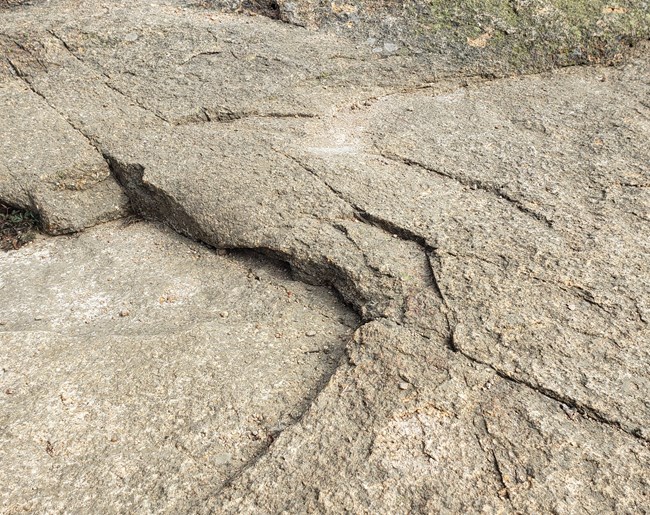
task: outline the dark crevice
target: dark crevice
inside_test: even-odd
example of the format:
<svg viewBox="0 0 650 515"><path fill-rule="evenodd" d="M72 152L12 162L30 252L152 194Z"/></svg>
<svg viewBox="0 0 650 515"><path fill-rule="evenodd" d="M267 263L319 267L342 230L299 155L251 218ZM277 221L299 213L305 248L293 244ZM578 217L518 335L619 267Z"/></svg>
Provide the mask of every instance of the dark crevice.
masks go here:
<svg viewBox="0 0 650 515"><path fill-rule="evenodd" d="M145 167L136 163L126 163L106 151L101 154L109 165L112 174L129 199L133 211L144 218L161 222L167 225L177 232L191 239L217 249L253 251L268 258L288 264L295 278L306 283L331 287L340 295L342 302L360 315L365 322L373 318L363 314L364 307L372 305L372 301L366 298L358 288L354 279L349 272L336 263L332 262L321 263L314 261L302 262L286 252L276 248L252 246L247 247L240 245L233 246L230 242L222 240L218 234L205 232L179 202L168 193L146 182L144 178Z"/></svg>
<svg viewBox="0 0 650 515"><path fill-rule="evenodd" d="M48 28L47 32L61 43L61 44L74 58L83 63L83 60L75 53L67 42L58 34L53 30Z"/></svg>
<svg viewBox="0 0 650 515"><path fill-rule="evenodd" d="M159 113L143 104L141 101L125 93L115 85L110 83L112 79L108 74L102 71L98 72L108 80L102 82L107 87L120 95L144 110L152 114L162 121L169 123L168 120ZM70 44L66 42L64 38L53 30L51 29L46 31L59 42L62 46L71 56L84 65L87 65L83 58L78 55L72 48Z"/></svg>
<svg viewBox="0 0 650 515"><path fill-rule="evenodd" d="M436 295L445 307L449 310L449 307L442 292L436 272L431 263L431 259L435 257L435 248L429 244L423 236L405 227L399 225L389 220L370 213L352 201L342 192L334 187L326 180L321 177L317 171L305 164L294 156L280 150L274 149L279 154L289 159L316 178L322 183L338 198L351 207L357 220L367 225L377 228L393 237L396 237L406 242L414 243L420 247L423 253L427 263L427 268L430 275L430 284ZM447 314L445 314L446 323L448 330L450 327L450 322ZM349 238L346 230L345 235Z"/></svg>
<svg viewBox="0 0 650 515"><path fill-rule="evenodd" d="M19 41L15 39L10 35L4 33L0 33L0 35L21 51L28 55L44 70L48 67L46 65L40 58L40 57L33 52L29 48ZM13 63L9 63L15 73L17 70ZM10 59L6 56L7 60Z"/></svg>
<svg viewBox="0 0 650 515"><path fill-rule="evenodd" d="M401 240L415 243L425 251L431 251L432 247L428 245L424 237L406 228L400 226L389 220L371 214L355 203L341 191L333 187L327 180L323 179L317 171L292 155L274 148L273 150L281 155L297 164L301 168L306 171L327 187L334 195L346 204L353 210L355 218L364 224L373 226L393 236L400 238Z"/></svg>
<svg viewBox="0 0 650 515"><path fill-rule="evenodd" d="M172 125L179 126L214 122L227 123L245 119L254 118L262 119L266 118L285 119L312 118L318 118L318 114L302 112L275 112L261 113L255 110L251 111L233 111L226 109L214 109L206 107L200 107L198 113L169 121Z"/></svg>
<svg viewBox="0 0 650 515"><path fill-rule="evenodd" d="M494 370L498 376L507 381L529 388L553 401L559 403L562 408L567 407L580 414L584 417L593 421L607 425L625 433L643 442L648 445L650 441L644 437L639 428L631 429L627 428L619 421L611 419L604 414L592 408L583 405L574 399L542 386L536 385L529 381L519 378L514 377L498 369L491 365L475 359L460 351L466 357L471 360L488 366Z"/></svg>
<svg viewBox="0 0 650 515"><path fill-rule="evenodd" d="M339 199L352 208L355 213L363 213L363 210L356 205L339 190L335 188L327 181L322 178L315 169L307 165L294 156L276 148L272 148L275 152L295 163L301 168L317 179L320 182L332 193Z"/></svg>
<svg viewBox="0 0 650 515"><path fill-rule="evenodd" d="M312 397L307 399L302 410L297 417L292 420L290 424L269 434L270 438L267 438L267 445L261 449L241 466L236 472L227 478L221 486L215 491L211 492L211 496L215 496L230 487L248 471L252 469L263 459L270 453L272 445L281 437L284 432L294 426L298 425L309 413L314 403L320 394L330 383L341 366L348 362L346 353L343 352L333 372L320 384Z"/></svg>
<svg viewBox="0 0 650 515"><path fill-rule="evenodd" d="M296 26L300 25L289 21L283 14L279 1L275 0L243 0L232 7L226 7L217 3L213 0L190 0L190 5L201 8L212 9L216 7L224 10L241 14L250 14L262 16Z"/></svg>
<svg viewBox="0 0 650 515"><path fill-rule="evenodd" d="M221 50L217 50L213 51L205 51L194 54L181 63L179 64L184 65L199 57L208 56L219 55L223 53L223 51Z"/></svg>
<svg viewBox="0 0 650 515"><path fill-rule="evenodd" d="M127 164L106 152L102 152L102 156L106 161L113 176L129 198L133 212L142 217L161 221L177 232L191 239L210 244L216 247L220 247L220 243L217 238L210 238L199 226L176 200L144 181L144 167L138 164Z"/></svg>
<svg viewBox="0 0 650 515"><path fill-rule="evenodd" d="M415 243L421 248L426 257L431 278L432 285L434 290L441 301L446 304L436 273L431 264L431 260L435 253L435 248L429 244L423 236L414 232L406 227L400 226L390 220L373 215L362 209L357 207L356 217L362 222L380 229L388 234L397 237L403 241Z"/></svg>
<svg viewBox="0 0 650 515"><path fill-rule="evenodd" d="M564 292L574 296L597 308L605 314L611 316L615 316L614 308L604 305L596 300L593 293L586 289L577 285L567 286L563 284L545 279L535 275L527 275L532 279L559 289Z"/></svg>
<svg viewBox="0 0 650 515"><path fill-rule="evenodd" d="M27 210L12 206L0 201L0 251L16 250L33 240L37 232L41 231L41 220L37 213Z"/></svg>
<svg viewBox="0 0 650 515"><path fill-rule="evenodd" d="M167 119L155 110L148 107L143 103L137 99L125 93L115 85L111 83L112 79L110 76L102 72L102 74L107 80L103 82L104 85L113 91L117 93L142 109L152 114L161 121L166 123L170 123L168 119Z"/></svg>
<svg viewBox="0 0 650 515"><path fill-rule="evenodd" d="M137 164L128 164L104 151L103 156L109 165L112 174L130 199L137 216L163 223L178 233L210 248L223 249L240 253L252 252L262 258L270 260L276 264L281 263L294 270L291 257L273 249L249 247L231 247L220 240L218 236L204 232L179 203L168 194L147 183L144 179L144 166ZM312 396L306 400L300 415L285 427L268 432L265 446L249 459L219 487L219 491L226 488L239 478L247 470L253 467L268 453L271 446L285 430L300 422L307 413L319 393L326 387L334 373L346 359L345 353L342 353L339 363L329 377L323 380ZM351 304L341 293L341 288L336 286L336 281L326 281L324 284L333 288L344 305L358 312L360 306ZM356 328L343 324L352 329ZM341 320L335 321L342 324Z"/></svg>
<svg viewBox="0 0 650 515"><path fill-rule="evenodd" d="M349 234L349 230L343 225L338 223L331 224L337 230L343 234L346 238L361 254L364 260L364 263L366 267L374 272L377 276L385 275L389 277L393 277L393 276L384 272L375 266L370 263L368 257L364 251L355 239Z"/></svg>
<svg viewBox="0 0 650 515"><path fill-rule="evenodd" d="M510 500L511 498L510 493L507 485L505 481L505 477L494 449L491 449L490 453L492 458L493 466L497 475L499 483L501 487L500 493L499 491L497 496Z"/></svg>

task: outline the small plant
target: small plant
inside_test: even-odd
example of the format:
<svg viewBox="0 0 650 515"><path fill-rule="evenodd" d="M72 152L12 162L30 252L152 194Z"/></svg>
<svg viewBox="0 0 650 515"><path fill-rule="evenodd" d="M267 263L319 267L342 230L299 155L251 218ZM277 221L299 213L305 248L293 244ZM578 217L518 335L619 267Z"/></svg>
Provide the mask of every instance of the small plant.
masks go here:
<svg viewBox="0 0 650 515"><path fill-rule="evenodd" d="M5 251L18 249L25 244L33 240L39 225L39 220L36 214L31 212L11 207L0 202L0 249Z"/></svg>

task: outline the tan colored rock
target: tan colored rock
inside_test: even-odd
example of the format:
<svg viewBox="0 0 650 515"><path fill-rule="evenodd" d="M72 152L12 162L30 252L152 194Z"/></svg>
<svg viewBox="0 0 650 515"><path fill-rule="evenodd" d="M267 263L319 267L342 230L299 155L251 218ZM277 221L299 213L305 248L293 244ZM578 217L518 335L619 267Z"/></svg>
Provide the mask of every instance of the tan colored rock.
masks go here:
<svg viewBox="0 0 650 515"><path fill-rule="evenodd" d="M189 247L220 262L213 268L173 237L168 251L155 250L158 233L105 226L75 240L52 240L3 256L1 281L12 286L5 298L6 360L50 387L43 393L35 389L1 420L9 427L4 446L13 506L29 506L32 483L45 485L33 502L47 511L74 509L109 483L118 493L100 498L107 511L398 513L648 512L648 432L650 265L648 261L649 66L647 44L627 50L627 63L616 68L593 66L494 80L506 70L547 68L559 49L584 41L583 53L560 55L558 64L592 60L591 31L574 31L549 1L512 7L480 25L461 24L439 52L408 47L406 26L384 15L407 4L376 3L381 37L357 38L375 25L367 2L323 3L318 32L261 16L233 15L178 2L115 2L98 13L96 4L61 1L10 10L1 18L2 47L11 60L4 76L26 85L19 99L39 97L102 156L136 212L221 251L218 257L191 243ZM341 306L291 302L295 291L284 274L267 297L256 256L243 272L229 268L231 249L250 249L287 264L295 279L334 287L363 320L342 356ZM81 369L85 396L104 408L72 420L50 395ZM120 270L108 314L80 303L89 323L61 311L104 291L88 273L98 263L104 272ZM113 457L73 451L59 431L68 426L91 440L101 433L103 449L123 445L118 478ZM134 420L123 414L96 361L120 379L121 392L139 399ZM513 28L523 18L565 38L541 48ZM604 15L615 36L601 57L608 62L628 33L597 3L588 10L589 23ZM173 363L181 363L197 392L182 389L184 402L173 408ZM270 433L247 418L263 408L285 424ZM63 257L41 276L38 249L65 248ZM102 434L112 416L128 422L128 433L152 438L123 442L116 426ZM225 412L205 412L204 399L214 395L237 407ZM132 359L132 368L111 361L107 343ZM528 49L520 68L502 57L516 48ZM52 356L25 352L25 344L51 346ZM223 359L238 366L222 377L213 367ZM254 443L240 448L235 437L244 426ZM494 34L481 49L466 44L484 33ZM16 194L13 181L4 181L0 201ZM106 230L120 247L91 241ZM12 399L23 377L17 372L6 389ZM83 284L70 290L57 283L59 275ZM203 421L221 429L199 438ZM183 305L185 284L194 285L192 301ZM24 483L23 463L32 463L34 474ZM451 13L476 22L482 12ZM300 283L305 298L322 291ZM176 276L182 279L176 288L158 288ZM281 391L289 383L287 398L258 394ZM26 194L39 191L38 181L26 183ZM143 251L143 261L117 259ZM232 305L214 303L225 292ZM156 389L159 374L170 388ZM251 355L265 358L249 369ZM66 467L50 472L55 458ZM233 437L224 445L220 430ZM314 325L313 311L324 316Z"/></svg>
<svg viewBox="0 0 650 515"><path fill-rule="evenodd" d="M256 459L285 428L297 420L336 367L356 319L329 291L290 280L285 271L250 255L224 257L154 225L139 222L125 227L119 222L91 229L79 236L43 238L17 251L0 254L0 463L0 501L4 512L173 511L192 499L208 494ZM313 327L319 330L312 338L304 334ZM218 315L226 308L231 313L227 319Z"/></svg>
<svg viewBox="0 0 650 515"><path fill-rule="evenodd" d="M3 136L0 142L0 199L17 207L39 212L43 229L52 234L77 231L96 224L124 216L127 202L126 197L111 176L106 162L85 136L48 105L46 101L19 79L5 77L0 83L0 122Z"/></svg>

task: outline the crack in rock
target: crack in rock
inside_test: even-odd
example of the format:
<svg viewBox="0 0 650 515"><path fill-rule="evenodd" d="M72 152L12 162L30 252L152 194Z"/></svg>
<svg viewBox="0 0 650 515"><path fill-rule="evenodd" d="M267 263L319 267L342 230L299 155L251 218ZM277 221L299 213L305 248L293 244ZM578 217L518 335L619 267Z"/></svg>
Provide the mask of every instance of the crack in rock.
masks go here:
<svg viewBox="0 0 650 515"><path fill-rule="evenodd" d="M451 349L460 354L472 362L489 367L500 377L505 380L532 390L538 394L543 396L560 405L564 410L567 406L572 410L595 422L602 423L637 439L647 446L650 446L650 439L644 437L638 429L630 429L623 426L619 421L611 419L599 411L584 405L572 398L540 385L537 385L520 377L516 377L508 373L494 365L476 358L458 344L455 339L455 332L462 329L462 324L457 324L452 330L450 335Z"/></svg>
<svg viewBox="0 0 650 515"><path fill-rule="evenodd" d="M343 299L359 313L365 323L357 332L371 331L378 325L399 328L392 334L379 334L385 338L379 346L370 336L365 340L361 335L348 349L348 362L341 365L338 377L334 377L321 389L321 394L292 426L297 435L305 436L303 425L311 424L310 409L316 412L318 403L337 402L323 411L335 417L345 413L344 408L360 418L353 422L359 425L357 433L363 433L364 424L370 427L371 441L361 441L367 434L359 435L360 443L355 449L362 458L361 463L368 463L383 451L380 444L375 444L379 437L373 424L379 420L387 424L394 424L401 430L404 442L410 438L411 418L415 418L420 430L416 438L417 458L424 460L425 465L442 458L425 442L428 437L425 427L427 423L436 428L436 437L443 437L450 426L456 436L468 427L448 425L447 417L459 419L454 410L466 401L464 394L471 390L481 391L489 389L487 383L480 385L483 375L489 374L504 381L498 381L503 391L525 392L529 400L534 398L542 404L547 401L559 414L560 418L565 414L573 422L595 421L606 429L606 437L634 437L629 439L640 443L639 448L648 448L648 439L637 429L624 421L620 422L600 409L590 407L571 394L564 394L544 385L544 378L538 381L533 374L507 372L508 365L501 366L492 362L492 357L482 360L474 348L467 348L458 338L464 322L463 314L452 309L457 298L449 282L454 278L446 276L442 261L445 254L453 255L451 249L447 254L444 241L432 245L433 235L425 236L409 228L406 215L391 219L389 215L377 215L373 207L363 207L365 201L358 201L316 168L287 152L278 149L277 141L283 141L279 133L285 131L292 137L311 130L306 125L276 122L293 118L321 118L308 112L284 113L281 105L277 111L258 112L254 109L222 108L212 109L204 106L208 103L202 100L192 114L182 120L172 117L168 120L113 84L110 73L100 71L105 78L104 85L139 108L155 115L163 123L163 130L169 133L157 140L158 135L153 129L142 136L142 142L131 144L118 136L106 143L84 133L84 127L77 128L65 117L70 126L80 133L100 152L110 168L112 174L130 200L132 210L141 215L161 221L183 235L217 248L251 249L289 264L296 275L301 280L328 284L337 290ZM441 191L441 195L449 194L452 203L458 198L456 189L482 190L493 204L495 198L506 201L498 203L524 214L527 218L517 216L520 224L531 219L534 223L527 223L543 235L557 234L559 230L554 221L530 208L523 201L508 193L505 188L489 180L468 179L451 172L426 165L413 158L400 156L392 152L381 151L374 153L390 161L429 172L428 180L433 181L431 173L455 182L453 192ZM506 501L512 509L517 509L514 501L518 494L517 487L507 479L508 457L495 451L496 441L486 447L478 440L483 452L487 457L487 475L495 474L496 479L489 482L492 491L496 484L499 501ZM253 468L261 468L274 458L273 440L279 437L285 442L296 436L279 429L272 437L265 448L244 466L240 473L230 479L227 487L235 489L238 483L245 483L247 475L254 474ZM573 286L564 288L548 280L531 275L532 279L557 286L564 292L577 296L590 306L597 307L603 316L612 316L615 308L609 309L607 303L589 290ZM317 188L322 197L313 202L336 204L336 209L309 210L311 206L300 205L294 210L290 209L273 218L273 209L280 210L309 193L310 188ZM182 143L169 146L170 154L181 151L183 143L194 145L193 136L199 142L185 154L165 156L158 162L152 156L158 143L162 145L177 137ZM271 179L265 184L270 198L267 205L258 197L241 202L235 195L245 195L257 188L261 176L269 170ZM251 138L244 154L227 146L232 144L226 139L232 136L240 143L248 132L263 131L272 125L265 137ZM168 183L156 176L161 160L167 160L163 166L180 167L179 177L173 177ZM47 96L37 90L16 64L7 57L10 68L30 89L48 103ZM213 162L198 160L192 163L193 153L199 154L207 141L219 150L211 149ZM454 367L463 368L463 387L445 391L443 384L459 379L451 372ZM444 408L435 407L436 417L426 418L424 405L439 400L453 404ZM484 304L479 306L477 319L471 323L488 325L485 319L492 314ZM419 340L415 350L400 340L403 331L413 333ZM237 172L222 180L222 162L227 160L231 151L236 157L223 167L229 166ZM56 32L49 31L51 36L78 61L83 62ZM501 315L509 325L519 323L513 310L506 307ZM182 64L188 64L191 60L201 56L219 55L221 51L203 51L193 55ZM196 193L207 187L215 188L210 192L215 198L206 200ZM287 176L293 174L309 177L309 181L292 183ZM405 462L396 460L390 463L391 455L381 457L396 470ZM149 155L136 147L143 142L154 148ZM228 127L219 123L207 127L200 122L237 122ZM227 181L241 181L246 187L228 189L231 185ZM245 169L251 159L256 159L257 169L251 171ZM351 388L357 397L345 399L345 388ZM637 317L644 322L643 308L636 304ZM489 263L498 268L500 264L476 255L477 260ZM398 447L403 443L398 441L392 451L405 453L408 449ZM588 327L576 329L595 337L596 333ZM247 215L253 219L244 221L257 226L250 230L242 221ZM201 174L192 175L194 166L204 166ZM290 449L299 457L301 442ZM491 436L487 420L488 414L483 414L486 432ZM289 173L273 175L274 170L285 168ZM220 142L222 137L227 141L221 148L211 142ZM333 395L329 388L340 388L339 396ZM403 407L415 402L416 408L409 411ZM378 95L369 99L381 100L395 93L384 96ZM52 106L63 117L66 110ZM309 224L310 234L300 233ZM281 156L279 162L273 162L272 155ZM349 403L343 407L337 403L342 399ZM284 180L290 184L269 184L275 180L280 183ZM430 384L425 384L420 378L431 379ZM254 125L255 118L261 119L259 126ZM195 206L187 200L193 195ZM416 315L408 316L412 306ZM402 253L393 259L391 252ZM469 286L470 295L478 293ZM403 413L403 418L396 417L395 413ZM186 127L195 122L199 127ZM427 477L426 468L420 477ZM155 120L150 124L159 129ZM343 441L340 449L347 449ZM501 209L498 213L503 214L507 209ZM379 398L377 392L381 392L384 397ZM455 277L460 280L462 271ZM424 326L429 322L434 328ZM272 219L267 223L265 215ZM398 419L385 422L391 417ZM329 236L320 238L325 232ZM396 262L402 259L406 264ZM224 232L220 227L228 227ZM542 434L542 429L534 428ZM525 241L532 246L534 242ZM330 435L325 438L337 438Z"/></svg>
<svg viewBox="0 0 650 515"><path fill-rule="evenodd" d="M479 180L470 179L466 179L446 171L430 167L414 159L399 156L391 152L380 151L380 155L385 158L409 166L415 166L440 176L451 179L472 190L480 190L491 194L510 203L517 210L537 221L542 223L550 229L553 229L553 221L549 219L542 214L530 209L524 205L517 199L505 192L502 187Z"/></svg>
<svg viewBox="0 0 650 515"><path fill-rule="evenodd" d="M223 247L225 243L220 241L218 235L206 233L183 208L181 204L170 196L169 192L160 190L143 180L144 168L139 165L126 165L107 154L103 154L118 180L132 200L132 203L140 213L151 216L169 225L182 234L217 247ZM643 441L647 442L638 431L628 429L622 426L620 422L610 419L606 415L581 404L574 399L544 387L511 375L490 363L484 362L471 355L457 343L454 334L462 325L462 321L455 322L453 328L447 315L445 315L448 332L446 339L451 349L473 362L490 367L503 379L533 390L538 394L548 398L561 405L567 405L586 417L610 426ZM354 208L355 215L361 222L380 229L389 235L419 245L429 264L435 249L427 243L425 238L390 221L371 215L364 210L350 202L341 192L333 188L319 177L316 171L305 166L292 156L281 153L324 182L333 193ZM310 271L310 275L318 276L320 267L314 263L296 263L295 257L272 248L252 248L257 251ZM338 278L327 282L341 292L341 281L347 283L343 290L359 291L359 287L354 276L347 273L331 264L327 276L334 274ZM435 272L431 266L431 286L444 305L446 304ZM373 301L357 294L355 308L363 313L359 303ZM358 249L358 245L340 225L335 225ZM376 273L383 274L381 270L369 265L364 254L367 266ZM380 317L366 318L367 323ZM417 326L412 328L417 331Z"/></svg>

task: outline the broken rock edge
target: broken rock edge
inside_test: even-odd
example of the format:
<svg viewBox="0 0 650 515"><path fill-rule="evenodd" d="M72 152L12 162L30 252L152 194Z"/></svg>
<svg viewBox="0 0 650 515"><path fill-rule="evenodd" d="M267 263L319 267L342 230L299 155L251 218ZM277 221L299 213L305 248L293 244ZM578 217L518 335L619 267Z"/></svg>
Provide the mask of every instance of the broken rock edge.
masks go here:
<svg viewBox="0 0 650 515"><path fill-rule="evenodd" d="M178 202L167 193L157 189L143 181L144 167L138 164L125 164L104 151L104 155L114 176L134 205L141 205L138 214L165 224L180 234L214 248L250 250L288 264L299 280L331 287L338 293L343 302L359 314L363 325L386 317L368 315L365 305L373 301L362 296L354 278L342 268L333 263L322 264L301 260L292 254L268 247L233 247L221 241L218 234L207 234L191 217ZM611 419L604 413L582 404L568 396L507 372L491 364L477 359L457 346L454 341L455 326L460 322L451 322L455 314L444 298L435 269L431 262L437 259L436 249L424 237L383 218L371 214L344 199L338 191L331 190L340 198L350 204L358 221L379 229L390 235L418 245L422 250L430 266L431 286L451 315L441 313L445 318L446 334L440 335L450 350L474 363L489 367L500 377L508 381L531 389L541 395L576 411L586 418L608 425L646 443L650 443L637 429L624 427L619 421ZM432 338L414 324L402 320L388 319L394 324L403 325L428 340Z"/></svg>
<svg viewBox="0 0 650 515"><path fill-rule="evenodd" d="M305 282L316 282L332 287L346 304L361 315L364 324L381 317L364 316L364 307L372 299L364 299L352 277L334 263L323 265L306 261L298 261L295 256L270 248L236 247L224 245L217 234L208 234L187 214L181 205L163 191L159 191L143 181L144 168L136 163L122 163L107 151L100 148L97 142L47 101L46 97L31 84L28 78L9 61L15 75L57 112L101 154L108 164L112 174L131 202L131 210L136 203L149 206L143 210L136 210L139 214L163 223L184 236L214 248L251 250L288 264L298 277ZM454 328L448 315L444 315L448 333L442 336L450 349L472 361L490 367L502 378L531 388L539 394L572 408L586 417L612 426L648 443L637 428L625 428L619 421L611 419L607 415L582 404L562 394L508 373L491 364L484 363L458 348L453 342ZM389 220L372 215L358 206L352 204L326 182L327 187L339 198L351 206L357 220L382 230L388 234L416 244L420 247L429 263L436 258L436 249L422 236ZM434 269L431 266L432 286L436 294L450 311L440 290ZM423 166L419 163L406 161L400 156L389 155L384 157L411 166ZM294 157L284 154L311 174L317 176L316 172ZM536 213L528 213L549 227L553 223L547 220L540 220ZM223 122L215 119L216 124ZM492 191L496 195L502 192ZM431 338L419 332L423 337Z"/></svg>
<svg viewBox="0 0 650 515"><path fill-rule="evenodd" d="M178 202L163 191L157 189L143 180L144 167L137 163L124 163L104 149L66 116L48 102L45 96L35 88L10 60L6 58L16 77L22 81L86 139L105 159L113 177L130 200L130 212L127 216L139 215L151 220L162 223L181 235L214 249L253 251L260 256L286 263L295 274L297 280L332 287L343 302L361 316L361 323L350 343L354 342L359 332L366 324L383 319L405 328L428 340L433 338L424 333L414 324L378 316L364 316L364 305L372 301L361 296L354 279L335 263L324 265L308 261L299 261L297 257L274 248L234 246L225 245L218 234L205 233ZM431 286L448 311L447 315L441 312L448 330L442 339L449 350L470 362L484 366L494 371L496 375L510 383L528 388L565 408L569 407L583 417L623 432L639 441L646 447L650 447L650 440L644 437L639 429L624 427L621 422L610 418L605 414L560 393L502 370L492 364L481 361L459 348L454 341L454 331L459 322L453 323L450 316L455 314L447 304L438 285L438 278L432 262L437 258L436 249L422 236L389 220L371 214L351 203L326 183L329 189L352 207L356 220L379 229L390 235L418 245L422 250L430 266L431 276ZM269 449L271 441L268 446L250 460L233 476L227 480L219 490L225 489L247 470L253 467ZM383 155L388 159L410 166L424 167L421 163L407 160L401 156ZM283 432L299 422L310 409L309 403L301 414L294 422L275 435L275 440ZM325 379L320 389L309 402L313 403L323 389L327 388L330 379ZM552 226L552 222L538 217L536 213L526 213L548 226ZM305 169L304 164L294 157L285 155ZM217 119L204 122L221 123L232 121ZM408 93L412 90L405 90L386 94ZM537 75L545 72L534 72L522 75ZM135 205L145 205L145 209L136 209ZM96 226L111 220L97 221ZM343 355L344 362L349 356L349 346L347 355ZM37 207L33 207L38 215L42 216ZM437 84L433 83L421 87L426 88ZM499 191L489 191L499 196ZM308 170L313 176L316 171Z"/></svg>
<svg viewBox="0 0 650 515"><path fill-rule="evenodd" d="M132 210L134 203L148 205L149 209L133 211L140 215L163 223L182 235L213 248L236 250L250 250L287 264L300 281L313 282L331 287L338 293L343 302L362 316L363 325L382 317L366 317L364 306L372 300L363 298L352 277L334 263L325 266L307 261L297 261L294 256L272 248L233 246L224 245L218 235L208 234L186 213L182 206L166 193L156 189L143 181L144 167L138 164L125 164L98 147L97 143L66 117L58 113L77 131L93 145L108 163L111 173L130 200ZM502 378L535 390L539 394L570 407L590 419L610 425L646 442L638 429L626 428L618 421L561 393L513 375L493 365L474 358L454 344L454 327L458 322L452 326L449 315L444 315L448 332L442 337L452 351L463 356L471 361L491 368ZM378 217L349 202L341 193L326 182L327 187L339 198L352 206L356 220L382 230L388 234L418 245L422 250L429 264L437 258L436 249L422 236L389 220ZM453 313L443 297L434 268L430 266L432 287L447 309ZM422 167L420 163L409 161L397 156L388 155L383 157L411 166ZM25 77L17 73L18 77L40 98L47 100ZM294 157L283 154L316 177L316 172ZM548 226L552 226L551 222L544 219L540 220L536 213L528 213ZM416 332L426 338L431 338L415 328ZM37 205L32 207L40 216ZM402 321L392 320L400 325ZM490 191L497 195L502 192ZM105 223L99 220L97 224Z"/></svg>

